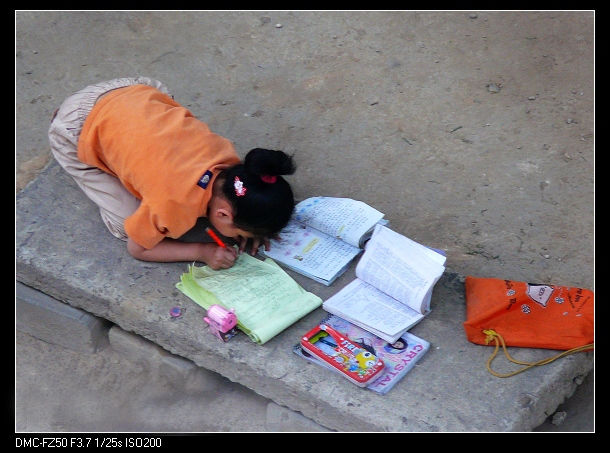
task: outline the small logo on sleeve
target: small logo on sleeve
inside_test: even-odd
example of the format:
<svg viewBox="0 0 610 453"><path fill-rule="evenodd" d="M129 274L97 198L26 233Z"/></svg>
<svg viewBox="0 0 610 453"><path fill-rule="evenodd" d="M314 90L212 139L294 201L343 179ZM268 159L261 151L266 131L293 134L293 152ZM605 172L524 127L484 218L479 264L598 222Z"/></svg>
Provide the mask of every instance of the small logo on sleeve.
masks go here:
<svg viewBox="0 0 610 453"><path fill-rule="evenodd" d="M212 177L212 172L208 170L202 176L199 180L198 179L197 185L204 189L207 189L207 187Z"/></svg>

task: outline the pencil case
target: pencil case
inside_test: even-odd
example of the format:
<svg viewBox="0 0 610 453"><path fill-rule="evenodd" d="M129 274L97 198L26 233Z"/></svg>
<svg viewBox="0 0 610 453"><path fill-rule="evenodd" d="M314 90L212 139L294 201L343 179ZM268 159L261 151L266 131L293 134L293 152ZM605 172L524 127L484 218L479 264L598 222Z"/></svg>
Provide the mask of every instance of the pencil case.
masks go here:
<svg viewBox="0 0 610 453"><path fill-rule="evenodd" d="M347 379L358 386L365 387L379 376L385 365L382 360L359 344L326 325L322 324L312 329L301 338L301 347L316 358L325 362Z"/></svg>

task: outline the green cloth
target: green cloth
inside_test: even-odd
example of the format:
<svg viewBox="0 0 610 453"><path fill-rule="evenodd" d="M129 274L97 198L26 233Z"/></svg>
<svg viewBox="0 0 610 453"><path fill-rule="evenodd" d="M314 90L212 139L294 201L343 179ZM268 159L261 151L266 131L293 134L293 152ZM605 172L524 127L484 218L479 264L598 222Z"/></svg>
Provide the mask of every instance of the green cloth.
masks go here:
<svg viewBox="0 0 610 453"><path fill-rule="evenodd" d="M304 316L322 305L322 299L316 295L305 290L270 258L261 261L247 254L242 254L231 269L213 270L207 266L198 267L193 264L176 285L179 290L206 310L213 304L219 304L228 309L234 308L238 321L238 327L250 337L256 344L263 344L271 339Z"/></svg>

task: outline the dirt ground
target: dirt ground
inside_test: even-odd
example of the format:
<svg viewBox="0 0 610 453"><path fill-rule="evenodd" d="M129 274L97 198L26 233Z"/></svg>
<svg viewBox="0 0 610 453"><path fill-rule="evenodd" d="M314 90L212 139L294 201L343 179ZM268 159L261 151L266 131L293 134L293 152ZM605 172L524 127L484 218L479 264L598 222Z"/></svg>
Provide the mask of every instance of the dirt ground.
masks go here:
<svg viewBox="0 0 610 453"><path fill-rule="evenodd" d="M46 132L52 114L66 96L96 81L141 75L163 80L175 97L216 132L233 140L241 156L254 146L281 149L294 154L299 167L291 182L298 198L317 195L343 196L363 200L386 214L392 228L419 242L447 251L447 269L465 275L594 288L594 118L595 11L96 11L16 11L16 193L33 180L51 159ZM593 428L593 377L591 372L584 412ZM17 371L16 386L26 379Z"/></svg>

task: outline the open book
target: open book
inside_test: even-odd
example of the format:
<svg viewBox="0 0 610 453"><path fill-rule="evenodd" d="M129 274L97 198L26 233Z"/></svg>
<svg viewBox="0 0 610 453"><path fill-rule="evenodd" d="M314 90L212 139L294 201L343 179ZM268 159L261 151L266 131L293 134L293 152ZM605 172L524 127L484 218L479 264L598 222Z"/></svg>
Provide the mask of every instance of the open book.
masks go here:
<svg viewBox="0 0 610 453"><path fill-rule="evenodd" d="M431 343L406 331L395 343L389 343L365 330L360 328L337 316L330 314L319 323L325 324L344 335L384 361L385 367L378 378L365 387L382 395L388 393L391 388L408 373L429 349ZM296 354L312 362L336 372L336 369L301 348L298 342L293 349Z"/></svg>
<svg viewBox="0 0 610 453"><path fill-rule="evenodd" d="M382 213L363 202L347 198L331 197L312 197L298 203L289 224L279 234L280 240L271 239L271 250L261 250L261 254L275 260L293 270L328 286L347 269L349 264L362 250L364 245L371 236L375 225L388 223Z"/></svg>
<svg viewBox="0 0 610 453"><path fill-rule="evenodd" d="M355 270L357 278L323 303L324 310L343 318L391 343L395 342L405 332L420 321L429 313L432 290L444 271L445 256L381 225L377 225Z"/></svg>

